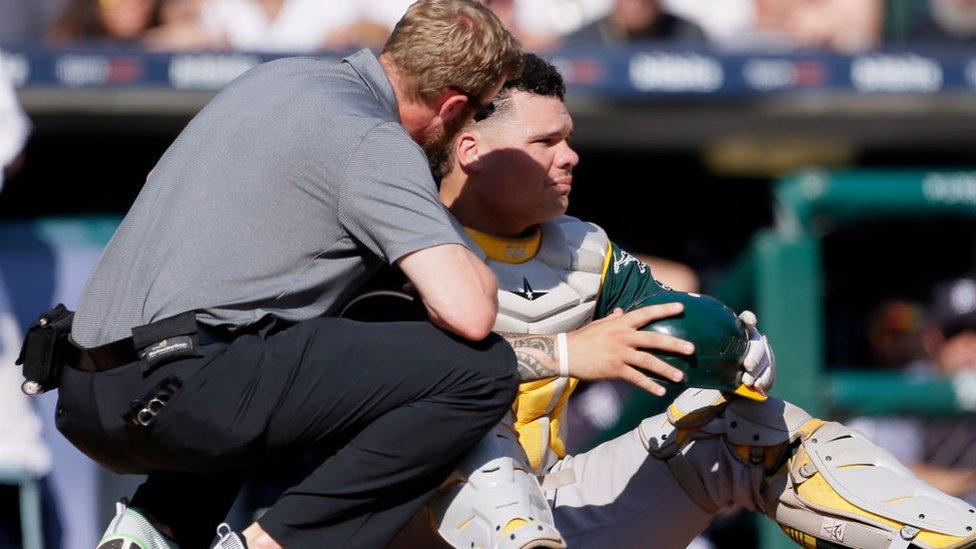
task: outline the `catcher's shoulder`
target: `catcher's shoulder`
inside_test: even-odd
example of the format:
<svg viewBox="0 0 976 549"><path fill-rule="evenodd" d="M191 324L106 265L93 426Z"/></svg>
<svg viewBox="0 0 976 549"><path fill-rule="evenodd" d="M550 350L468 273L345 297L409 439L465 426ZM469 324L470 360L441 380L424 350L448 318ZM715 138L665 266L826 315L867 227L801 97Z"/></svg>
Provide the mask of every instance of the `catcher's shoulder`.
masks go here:
<svg viewBox="0 0 976 549"><path fill-rule="evenodd" d="M568 215L564 215L552 222L564 233L568 241L578 241L582 242L587 240L602 243L605 247L609 242L609 238L604 229L597 224Z"/></svg>
<svg viewBox="0 0 976 549"><path fill-rule="evenodd" d="M570 216L562 216L553 222L562 234L569 248L574 251L574 263L577 269L598 272L602 270L609 251L609 238L604 230L599 225Z"/></svg>

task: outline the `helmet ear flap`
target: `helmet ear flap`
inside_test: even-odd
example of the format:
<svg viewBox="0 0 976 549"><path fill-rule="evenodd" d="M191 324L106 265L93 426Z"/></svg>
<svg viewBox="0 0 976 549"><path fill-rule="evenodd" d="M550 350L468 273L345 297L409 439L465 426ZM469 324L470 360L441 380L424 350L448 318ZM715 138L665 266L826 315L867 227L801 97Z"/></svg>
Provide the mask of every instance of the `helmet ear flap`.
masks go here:
<svg viewBox="0 0 976 549"><path fill-rule="evenodd" d="M644 298L631 306L630 310L650 305L678 302L684 304L684 310L681 314L652 322L641 329L669 335L692 342L695 346L695 351L691 356L652 350L648 351L672 366L685 372L684 380L678 384L651 374L656 382L673 386L715 389L738 394L756 400L762 400L765 395L757 394L753 395L743 389L741 364L749 342L745 323L729 308L713 297L699 294L674 291L666 291Z"/></svg>

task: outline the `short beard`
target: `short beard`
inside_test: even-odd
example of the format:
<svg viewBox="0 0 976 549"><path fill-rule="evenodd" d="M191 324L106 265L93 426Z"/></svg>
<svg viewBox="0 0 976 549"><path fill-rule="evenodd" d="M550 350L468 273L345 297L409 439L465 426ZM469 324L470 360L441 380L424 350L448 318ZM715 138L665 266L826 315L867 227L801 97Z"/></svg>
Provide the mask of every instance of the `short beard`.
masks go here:
<svg viewBox="0 0 976 549"><path fill-rule="evenodd" d="M433 158L429 158L429 162L430 170L436 182L439 182L452 170L453 155L451 153L451 145L443 148L435 154Z"/></svg>
<svg viewBox="0 0 976 549"><path fill-rule="evenodd" d="M433 164L440 158L448 143L447 137L443 128L437 128L421 145L421 147L427 157L429 163Z"/></svg>
<svg viewBox="0 0 976 549"><path fill-rule="evenodd" d="M427 157L429 163L433 164L437 159L442 157L442 153L453 142L455 138L470 121L474 111L469 109L460 115L448 121L443 125L433 129L431 134L425 139L421 146Z"/></svg>

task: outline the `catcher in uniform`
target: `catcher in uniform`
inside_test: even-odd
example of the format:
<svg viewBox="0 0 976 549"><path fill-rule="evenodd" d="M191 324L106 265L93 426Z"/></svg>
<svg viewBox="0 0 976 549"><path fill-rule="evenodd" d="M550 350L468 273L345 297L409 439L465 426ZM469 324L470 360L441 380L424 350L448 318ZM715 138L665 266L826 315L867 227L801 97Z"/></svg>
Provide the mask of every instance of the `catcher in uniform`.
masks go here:
<svg viewBox="0 0 976 549"><path fill-rule="evenodd" d="M600 227L564 215L578 157L567 143L573 123L563 104L563 80L553 66L529 54L521 78L508 82L485 116L478 117L457 136L437 167L441 177L441 198L467 230L499 281L499 315L494 329L505 334L515 349L521 367L550 373L548 377L523 384L507 418L473 450L427 508L433 527L454 547L684 547L723 509L739 505L774 519L793 540L806 547L963 547L975 544L976 510L924 484L861 433L838 423L813 418L796 406L765 395L774 374L772 355L750 312L737 316L712 298L672 291L655 280L648 267L611 242ZM653 323L648 327L696 343L694 357L669 356L668 362L684 371L686 387L664 413L645 419L635 430L580 455L565 455L564 411L577 380L567 375L565 365L574 352L561 334L645 304L683 302L683 315Z"/></svg>

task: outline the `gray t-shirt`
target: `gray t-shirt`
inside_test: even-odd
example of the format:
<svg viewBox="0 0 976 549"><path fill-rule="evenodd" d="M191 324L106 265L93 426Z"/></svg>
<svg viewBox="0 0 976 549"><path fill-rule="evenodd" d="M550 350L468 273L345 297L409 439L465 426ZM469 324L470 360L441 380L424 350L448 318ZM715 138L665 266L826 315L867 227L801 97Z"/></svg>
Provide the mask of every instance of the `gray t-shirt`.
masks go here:
<svg viewBox="0 0 976 549"><path fill-rule="evenodd" d="M266 63L242 75L200 112L163 155L89 278L73 324L73 339L88 348L130 336L131 328L194 309L205 324L235 328L253 323L270 313L291 322L335 313L377 267L414 251L446 243L464 244L460 228L441 203L424 154L400 124L394 91L378 60L366 49L338 62L298 58Z"/></svg>

